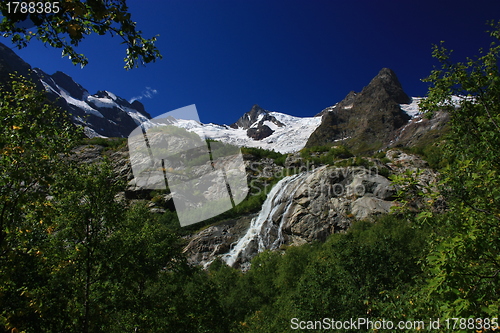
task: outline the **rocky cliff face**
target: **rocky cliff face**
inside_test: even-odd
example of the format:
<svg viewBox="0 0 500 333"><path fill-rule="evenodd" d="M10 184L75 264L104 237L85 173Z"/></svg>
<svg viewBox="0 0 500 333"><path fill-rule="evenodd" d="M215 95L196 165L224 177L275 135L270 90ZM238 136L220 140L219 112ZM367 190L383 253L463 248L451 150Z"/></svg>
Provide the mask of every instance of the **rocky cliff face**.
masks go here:
<svg viewBox="0 0 500 333"><path fill-rule="evenodd" d="M191 264L206 267L216 258L220 258L230 265L244 270L249 267L251 259L260 252L268 249L277 250L283 245L298 245L315 241L323 241L332 233L345 232L356 219L370 219L376 215L390 213L391 207L398 204L395 200L396 186L387 178L388 174L400 174L410 170L421 170L420 179L423 185L436 183L437 174L429 168L426 162L416 156L408 154L393 148L386 153L389 162L385 163L373 158L366 158L361 166L322 166L315 168L303 163L298 155L290 155L285 164L300 173L285 177L270 190L260 212L218 222L185 238L188 242L184 252ZM94 163L102 160L102 155L107 155L111 161L117 176L129 183L124 192L117 194L117 198L131 202L143 199L152 212L164 213L167 209L173 211L174 206L171 194L165 193L150 202L151 190L142 188L136 184L131 171L127 147L116 150L106 150L98 145L87 145L76 148L74 158L83 163ZM261 159L249 154L244 154L244 158L252 194L256 194L252 181L269 178L284 172L284 168L267 158ZM415 210L420 203L415 202Z"/></svg>
<svg viewBox="0 0 500 333"><path fill-rule="evenodd" d="M378 74L360 93L350 92L345 99L334 106L323 111L323 117L321 125L312 133L305 147L317 146L339 142L348 146L356 153L375 151L389 145L390 141L396 138L395 132L410 120L410 116L400 108L400 104L406 104L411 102L411 98L404 92L394 72L388 68L384 68Z"/></svg>
<svg viewBox="0 0 500 333"><path fill-rule="evenodd" d="M396 203L394 195L398 189L383 175L389 172L399 173L419 169L424 170L421 182L432 183L436 181L436 173L427 168L426 162L415 156L392 150L387 153L390 163L384 164L375 159L369 159L370 167L351 166L347 167L324 166L284 178L271 189L259 214L252 218L248 217L240 222L232 221L208 228L195 235L185 250L191 263L206 266L217 257L221 258L229 265L244 269L248 268L250 260L258 253L267 249L276 250L282 245L297 245L318 240L324 240L332 233L345 231L355 219L369 219L375 215L388 213Z"/></svg>

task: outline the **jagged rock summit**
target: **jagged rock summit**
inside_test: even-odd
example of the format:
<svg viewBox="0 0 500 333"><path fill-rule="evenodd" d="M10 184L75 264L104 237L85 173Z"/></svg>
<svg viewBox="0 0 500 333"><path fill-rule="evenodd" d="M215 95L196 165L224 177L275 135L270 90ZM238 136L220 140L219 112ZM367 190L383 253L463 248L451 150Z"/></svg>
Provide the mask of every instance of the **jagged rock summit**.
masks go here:
<svg viewBox="0 0 500 333"><path fill-rule="evenodd" d="M395 131L405 125L412 118L402 110L400 104L408 104L412 100L404 91L396 75L391 69L383 68L360 93L351 92L340 102L334 106L323 111L323 117L321 125L313 132L305 147L317 146L339 142L359 153L373 151L386 147L395 137Z"/></svg>
<svg viewBox="0 0 500 333"><path fill-rule="evenodd" d="M49 98L62 108L68 111L71 116L74 123L84 127L87 136L92 137L96 136L115 137L127 137L131 131L143 122L147 121L152 118L145 110L143 105L137 101L132 104L126 100L110 92L102 90L92 95L83 87L66 74L59 71L51 75L47 74L37 67L34 71L38 76L39 80L44 86Z"/></svg>
<svg viewBox="0 0 500 333"><path fill-rule="evenodd" d="M281 127L286 126L272 115L267 111L260 107L259 105L255 104L250 111L246 113L235 122L229 127L236 129L241 128L247 130L247 136L255 140L261 140L268 137L274 133L274 131L270 126L275 127L271 124Z"/></svg>
<svg viewBox="0 0 500 333"><path fill-rule="evenodd" d="M373 78L369 85L364 88L362 92L366 97L371 97L376 98L381 97L380 94L386 94L388 98L392 99L398 104L408 104L411 102L411 98L405 93L394 71L388 68L383 68L378 74L375 78Z"/></svg>

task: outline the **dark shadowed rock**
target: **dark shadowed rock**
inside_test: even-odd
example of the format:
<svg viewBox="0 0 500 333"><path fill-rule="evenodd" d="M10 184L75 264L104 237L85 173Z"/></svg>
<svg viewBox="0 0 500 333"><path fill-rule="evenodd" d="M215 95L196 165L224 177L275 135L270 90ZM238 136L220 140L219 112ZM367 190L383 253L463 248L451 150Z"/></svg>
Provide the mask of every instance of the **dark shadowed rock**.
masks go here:
<svg viewBox="0 0 500 333"><path fill-rule="evenodd" d="M70 95L72 97L76 99L80 100L89 92L80 85L81 84L76 83L70 76L60 71L58 71L51 75L50 76L54 83L60 87L63 87ZM56 86L51 86L55 89L57 89Z"/></svg>
<svg viewBox="0 0 500 333"><path fill-rule="evenodd" d="M310 137L305 147L318 146L338 142L347 146L356 153L375 151L389 144L396 136L396 130L405 125L410 118L400 107L400 103L409 103L411 100L403 90L395 74L392 70L385 68L359 93L351 92L339 103L331 108L324 110L322 123Z"/></svg>
<svg viewBox="0 0 500 333"><path fill-rule="evenodd" d="M266 125L261 125L263 126L253 128L249 128L247 131L247 135L255 140L261 140L271 135L274 131Z"/></svg>
<svg viewBox="0 0 500 333"><path fill-rule="evenodd" d="M145 110L144 106L140 101L136 100L135 100L131 103L131 107L144 115L148 118L150 119L152 118L150 114Z"/></svg>
<svg viewBox="0 0 500 333"><path fill-rule="evenodd" d="M374 98L379 98L381 93L381 88L386 92L387 96L399 104L406 104L411 102L411 98L404 92L402 87L395 73L391 69L387 68L383 68L374 79L373 78L368 86L363 89L362 94L369 98L371 96Z"/></svg>
<svg viewBox="0 0 500 333"><path fill-rule="evenodd" d="M266 115L267 113L268 112L259 106L260 105L254 104L250 111L246 113L242 116L234 123L230 125L230 127L235 128L240 128L247 129L258 120L259 115Z"/></svg>
<svg viewBox="0 0 500 333"><path fill-rule="evenodd" d="M252 108L249 112L245 113L242 117L239 118L237 122L233 123L230 127L235 128L241 128L247 130L247 136L256 140L261 140L269 136L274 132L269 126L264 123L269 122L279 127L286 126L279 121L273 116L256 104Z"/></svg>

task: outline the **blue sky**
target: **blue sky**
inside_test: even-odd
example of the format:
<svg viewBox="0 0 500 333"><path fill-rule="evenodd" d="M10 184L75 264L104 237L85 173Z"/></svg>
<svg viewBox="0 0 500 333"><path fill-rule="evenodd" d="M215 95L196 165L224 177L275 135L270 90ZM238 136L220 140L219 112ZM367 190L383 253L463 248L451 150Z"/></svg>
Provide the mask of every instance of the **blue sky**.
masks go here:
<svg viewBox="0 0 500 333"><path fill-rule="evenodd" d="M500 0L452 1L447 0L419 1L395 0L317 0L313 1L209 0L128 0L128 4L133 19L146 38L159 34L157 45L164 57L162 61L129 71L123 70L125 51L118 38L92 36L83 41L77 50L87 55L90 62L85 68L76 67L66 58L61 58L60 51L44 47L40 42L32 42L27 48L16 51L24 60L50 74L58 70L69 74L92 94L99 90L107 90L127 99L140 98L149 113L153 116L195 103L202 122L233 123L256 103L265 109L300 116L313 116L324 108L339 102L350 90L360 91L385 66L396 72L406 92L412 96L424 96L428 85L420 81L438 64L431 56L431 45L444 40L447 47L455 50L454 56L457 61L475 55L480 47L488 47L490 40L486 33L486 20L500 19Z"/></svg>

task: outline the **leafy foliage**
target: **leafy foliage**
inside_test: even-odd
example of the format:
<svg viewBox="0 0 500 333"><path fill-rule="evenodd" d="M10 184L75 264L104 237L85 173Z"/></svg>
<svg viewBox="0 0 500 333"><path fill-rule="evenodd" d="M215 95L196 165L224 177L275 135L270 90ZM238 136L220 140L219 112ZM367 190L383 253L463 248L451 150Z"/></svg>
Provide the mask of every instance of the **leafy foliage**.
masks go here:
<svg viewBox="0 0 500 333"><path fill-rule="evenodd" d="M10 86L0 90L0 285L0 331L12 332L289 332L291 319L354 318L401 320L496 317L499 310L500 222L500 98L499 45L492 44L481 56L462 63L451 63L450 53L441 45L434 48L434 56L442 62L442 68L434 70L427 80L433 85L423 105L430 113L445 108L451 114L451 122L446 140L438 146L419 148L426 157L435 157L434 165L440 169L441 183L434 187L423 187L419 181L422 172L409 170L407 174L392 176L400 188L400 214L381 216L374 222L358 221L344 234L332 234L325 243L315 243L261 252L252 262L251 268L244 273L216 260L207 272L188 265L181 251L186 242L179 236L196 230L187 228L180 231L174 211L155 216L141 203L127 207L114 196L123 188L106 160L97 164L74 163L68 156L72 147L81 142L79 133L59 110L48 104L31 82L13 77ZM303 156L324 163L371 166L374 160L351 157L344 147L313 147L302 151ZM271 185L279 179L273 178L256 188L260 191L217 219L225 219L256 211L260 208ZM243 152L284 162L285 154L244 147ZM93 139L89 143L118 147L123 142ZM214 155L224 155L230 147L214 144ZM492 24L491 36L500 40L500 24ZM443 209L435 210L438 199L447 202ZM428 203L415 208L414 201ZM151 195L160 198L163 193L156 192ZM382 152L374 158L385 158Z"/></svg>
<svg viewBox="0 0 500 333"><path fill-rule="evenodd" d="M104 35L108 33L112 36L119 36L126 46L125 69L137 68L139 64L151 63L162 56L154 44L157 38L146 39L141 36L142 32L136 29L136 24L132 19L125 0L100 0L76 1L70 0L58 2L59 6L53 7L54 1L42 0L37 3L44 3L42 12L38 7L31 11L16 10L9 7L9 1L0 2L0 9L4 18L0 25L0 30L4 37L11 38L12 42L19 48L26 47L33 37L52 47L62 49L62 55L69 58L73 64L79 64L83 67L89 62L83 54L76 53L75 47L87 36L93 34ZM27 28L24 23L31 21L36 28L36 33Z"/></svg>
<svg viewBox="0 0 500 333"><path fill-rule="evenodd" d="M11 332L118 332L129 331L152 332L199 332L215 330L220 325L216 321L219 307L215 297L210 293L213 288L198 270L188 267L181 253L182 242L165 221L142 206L126 207L114 197L123 188L106 160L98 164L74 163L68 156L72 147L80 142L78 132L65 118L61 111L46 103L43 94L36 91L32 83L20 78L13 78L10 88L1 90L0 105L1 118L5 121L0 129L0 191L1 195L0 206L0 330Z"/></svg>
<svg viewBox="0 0 500 333"><path fill-rule="evenodd" d="M420 105L430 113L440 109L446 109L450 114L450 132L442 148L443 156L450 163L441 170L443 180L440 193L446 200L448 208L446 214L435 215L432 210L421 212L427 217L421 221L432 223L436 226L432 240L432 252L426 257L426 268L430 277L427 289L427 305L437 308L442 317L487 317L498 313L500 303L498 303L500 255L498 244L500 213L500 154L498 150L500 142L500 75L498 64L500 53L500 23L490 22L491 29L490 34L495 40L486 51L480 49L480 56L473 58L467 58L465 62L451 62L451 53L442 44L434 47L433 56L441 62L441 68L433 70L426 81L431 83L428 98Z"/></svg>
<svg viewBox="0 0 500 333"><path fill-rule="evenodd" d="M60 153L68 152L72 144L78 139L77 131L61 111L45 103L45 98L43 94L35 90L35 85L25 79L12 76L10 86L0 90L0 117L2 121L0 133L0 247L3 251L7 251L6 242L9 242L9 237L24 227L19 220L27 214L23 211L29 207L38 211L40 202L45 196L44 188L51 184L54 174L60 171L59 165Z"/></svg>
<svg viewBox="0 0 500 333"><path fill-rule="evenodd" d="M289 332L291 318L301 318L309 320L333 317L339 319L363 317L373 319L382 317L399 319L410 313L411 304L407 301L402 308L394 308L394 303L403 298L409 299L411 294L421 283L422 272L418 262L425 248L426 231L414 229L411 225L392 216L379 219L378 223L358 222L345 234L334 234L323 244L308 244L298 247L287 247L283 254L278 252L263 252L252 261L252 267L245 275L220 263L211 267L210 276L214 281L226 316L235 323L234 331L249 332Z"/></svg>
<svg viewBox="0 0 500 333"><path fill-rule="evenodd" d="M102 146L106 148L115 150L125 146L127 143L127 139L125 138L109 138L96 137L92 138L84 138L81 142L81 144L90 145L98 145Z"/></svg>

